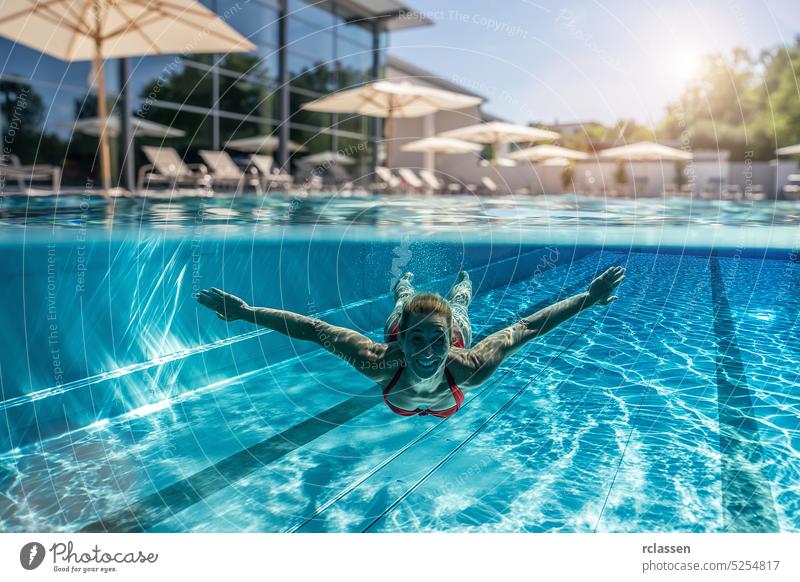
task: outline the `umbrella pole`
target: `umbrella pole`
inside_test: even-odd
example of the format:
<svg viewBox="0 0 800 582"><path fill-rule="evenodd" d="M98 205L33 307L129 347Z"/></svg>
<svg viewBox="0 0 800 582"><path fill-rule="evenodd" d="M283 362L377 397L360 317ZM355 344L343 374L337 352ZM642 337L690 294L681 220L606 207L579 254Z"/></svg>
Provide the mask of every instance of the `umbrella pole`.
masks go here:
<svg viewBox="0 0 800 582"><path fill-rule="evenodd" d="M385 134L386 150L387 153L386 158L386 164L389 169L392 169L392 139L393 127L393 112L390 107L386 120Z"/></svg>
<svg viewBox="0 0 800 582"><path fill-rule="evenodd" d="M110 155L107 131L107 115L105 99L105 90L102 57L96 60L97 79L99 84L97 93L98 99L98 113L100 120L100 140L101 174L102 192L104 196L108 196L110 188Z"/></svg>
<svg viewBox="0 0 800 582"><path fill-rule="evenodd" d="M100 9L97 2L94 3L95 13L97 23L97 27L94 38L95 42L95 69L96 75L100 140L101 175L102 195L108 198L110 189L110 156L107 132L107 122L106 99L104 76L104 67L102 55L102 40L100 32Z"/></svg>

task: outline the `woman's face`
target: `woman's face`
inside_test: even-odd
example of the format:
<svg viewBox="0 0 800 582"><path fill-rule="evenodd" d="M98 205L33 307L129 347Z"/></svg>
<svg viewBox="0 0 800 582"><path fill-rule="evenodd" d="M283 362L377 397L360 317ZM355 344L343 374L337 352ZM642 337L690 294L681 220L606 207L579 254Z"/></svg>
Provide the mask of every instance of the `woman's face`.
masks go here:
<svg viewBox="0 0 800 582"><path fill-rule="evenodd" d="M446 357L449 352L452 331L448 325L445 317L439 314L433 313L431 314L410 314L406 322L406 329L400 336L401 347L405 356L406 366L416 377L423 379L429 378L440 372L446 361Z"/></svg>

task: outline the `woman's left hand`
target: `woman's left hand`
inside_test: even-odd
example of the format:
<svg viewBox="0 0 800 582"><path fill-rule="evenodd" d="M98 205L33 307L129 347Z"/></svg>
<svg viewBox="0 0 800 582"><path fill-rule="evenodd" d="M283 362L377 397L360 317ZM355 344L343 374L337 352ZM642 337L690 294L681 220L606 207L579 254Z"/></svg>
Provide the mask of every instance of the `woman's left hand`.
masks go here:
<svg viewBox="0 0 800 582"><path fill-rule="evenodd" d="M625 268L617 266L610 268L594 280L593 280L588 289L590 300L593 304L607 305L619 298L613 294L614 290L618 287L625 278Z"/></svg>

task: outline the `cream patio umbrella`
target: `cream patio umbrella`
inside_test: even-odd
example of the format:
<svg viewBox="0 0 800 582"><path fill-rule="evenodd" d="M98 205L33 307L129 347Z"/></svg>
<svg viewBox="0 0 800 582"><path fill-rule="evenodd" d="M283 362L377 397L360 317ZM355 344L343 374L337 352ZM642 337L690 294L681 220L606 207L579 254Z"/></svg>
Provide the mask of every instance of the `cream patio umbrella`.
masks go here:
<svg viewBox="0 0 800 582"><path fill-rule="evenodd" d="M458 154L478 152L482 149L481 145L476 143L453 138L439 137L430 137L407 143L401 147L401 151L412 152L447 154Z"/></svg>
<svg viewBox="0 0 800 582"><path fill-rule="evenodd" d="M103 59L161 54L210 53L246 52L255 50L255 46L196 0L38 0L18 0L5 2L0 7L0 35L19 43L65 61L93 60L97 88L102 186L104 194L108 194L110 187L110 168Z"/></svg>
<svg viewBox="0 0 800 582"><path fill-rule="evenodd" d="M634 161L684 161L691 160L693 157L691 153L653 142L644 141L604 150L599 154L600 158Z"/></svg>
<svg viewBox="0 0 800 582"><path fill-rule="evenodd" d="M329 151L324 151L319 153L310 155L303 157L300 161L304 163L320 165L329 164L351 165L355 163L355 159L339 152Z"/></svg>
<svg viewBox="0 0 800 582"><path fill-rule="evenodd" d="M545 161L552 159L581 160L585 160L589 157L586 153L576 150L548 144L542 144L530 148L526 148L509 154L508 158L516 160L524 160L536 162Z"/></svg>
<svg viewBox="0 0 800 582"><path fill-rule="evenodd" d="M693 159L692 154L681 150L653 142L643 141L601 151L599 157L605 159L612 159L630 163L638 161L650 162L669 161L687 161ZM642 188L647 192L647 184L649 180L647 176L642 176L641 180L644 186L638 187L635 185L639 182L639 178L634 178L634 193Z"/></svg>
<svg viewBox="0 0 800 582"><path fill-rule="evenodd" d="M561 157L556 157L552 158L548 158L543 160L539 165L546 167L564 167L569 166L572 162L570 159Z"/></svg>
<svg viewBox="0 0 800 582"><path fill-rule="evenodd" d="M493 145L493 159L490 163L496 164L498 144L506 143L545 141L552 141L559 137L558 133L533 127L496 121L492 121L463 127L441 133L439 137L445 137L468 140L480 143Z"/></svg>
<svg viewBox="0 0 800 582"><path fill-rule="evenodd" d="M781 156L787 156L800 155L800 143L795 145L787 146L776 149L776 155Z"/></svg>
<svg viewBox="0 0 800 582"><path fill-rule="evenodd" d="M517 166L517 162L509 157L494 157L491 159L484 159L480 160L479 165L483 167L513 167Z"/></svg>
<svg viewBox="0 0 800 582"><path fill-rule="evenodd" d="M138 137L168 138L181 137L186 136L184 131L134 116L131 116L131 123L134 135ZM70 127L75 131L89 135L98 136L102 133L100 118L94 117L77 119ZM107 135L114 137L120 135L120 119L118 116L106 117L105 128Z"/></svg>
<svg viewBox="0 0 800 582"><path fill-rule="evenodd" d="M304 105L303 110L332 113L353 113L386 119L385 138L387 144L387 167L392 168L391 143L393 132L393 119L398 118L410 118L419 117L442 110L456 110L476 105L482 102L482 98L413 84L406 82L375 81L356 88L338 92Z"/></svg>
<svg viewBox="0 0 800 582"><path fill-rule="evenodd" d="M428 153L433 154L434 158L433 163L434 168L438 165L435 158L437 154L464 154L473 153L477 154L483 148L480 144L452 138L432 137L426 138L407 143L401 147L401 151L411 152Z"/></svg>
<svg viewBox="0 0 800 582"><path fill-rule="evenodd" d="M225 149L232 149L238 151L254 153L273 153L279 148L279 140L277 136L271 135L259 136L235 139L228 141L225 145ZM306 150L303 146L292 141L288 141L288 147L289 151L297 152Z"/></svg>

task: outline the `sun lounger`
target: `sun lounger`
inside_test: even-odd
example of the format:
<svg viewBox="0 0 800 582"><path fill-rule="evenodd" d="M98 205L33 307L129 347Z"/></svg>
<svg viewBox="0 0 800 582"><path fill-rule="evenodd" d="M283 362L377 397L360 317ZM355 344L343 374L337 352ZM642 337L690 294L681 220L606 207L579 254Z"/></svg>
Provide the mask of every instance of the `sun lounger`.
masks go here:
<svg viewBox="0 0 800 582"><path fill-rule="evenodd" d="M476 188L474 184L462 184L454 182L447 183L430 170L422 169L416 173L422 181L422 190L434 193L447 193L458 194L466 192L475 192Z"/></svg>
<svg viewBox="0 0 800 582"><path fill-rule="evenodd" d="M766 199L766 192L762 184L755 184L745 189L745 197L750 200L754 200L758 201Z"/></svg>
<svg viewBox="0 0 800 582"><path fill-rule="evenodd" d="M212 182L216 190L219 185L233 185L236 193L240 193L245 186L251 186L261 193L261 184L255 168L249 168L246 173L236 164L227 152L223 151L218 151L200 150L198 153L209 168L211 173Z"/></svg>
<svg viewBox="0 0 800 582"><path fill-rule="evenodd" d="M321 177L317 175L309 175L308 177L300 182L298 186L299 190L308 193L318 193L322 191L324 187L324 183Z"/></svg>
<svg viewBox="0 0 800 582"><path fill-rule="evenodd" d="M422 179L432 193L441 193L445 191L447 187L445 183L440 179L430 170L423 169L418 172L419 177Z"/></svg>
<svg viewBox="0 0 800 582"><path fill-rule="evenodd" d="M272 190L288 191L293 186L293 179L291 175L285 173L277 172L274 165L272 156L257 154L251 154L249 160L250 164L257 170L261 181L261 189L265 192Z"/></svg>
<svg viewBox="0 0 800 582"><path fill-rule="evenodd" d="M313 193L320 192L323 188L324 184L317 166L301 160L296 163L295 177L294 184L296 188L305 193Z"/></svg>
<svg viewBox="0 0 800 582"><path fill-rule="evenodd" d="M783 198L789 200L796 200L800 199L800 174L791 174L787 176L787 184L782 187L781 192Z"/></svg>
<svg viewBox="0 0 800 582"><path fill-rule="evenodd" d="M738 184L731 184L727 185L724 191L724 198L728 200L741 200L743 197L743 192L741 188Z"/></svg>
<svg viewBox="0 0 800 582"><path fill-rule="evenodd" d="M326 168L326 172L323 176L323 182L327 178L328 183L340 190L350 190L353 186L353 182L350 176L340 164L332 164Z"/></svg>
<svg viewBox="0 0 800 582"><path fill-rule="evenodd" d="M481 182L483 186L485 193L494 194L498 194L498 188L496 183L488 176L481 177Z"/></svg>
<svg viewBox="0 0 800 582"><path fill-rule="evenodd" d="M446 191L451 194L461 194L467 192L471 193L475 193L478 191L478 187L474 184L470 183L466 183L448 182Z"/></svg>
<svg viewBox="0 0 800 582"><path fill-rule="evenodd" d="M56 193L60 190L61 174L61 170L58 166L42 164L28 165L23 165L17 155L14 154L0 155L0 177L2 177L2 183L6 183L10 179L15 180L21 193L31 194L33 190L29 184L34 181L45 180L50 181L52 193Z"/></svg>
<svg viewBox="0 0 800 582"><path fill-rule="evenodd" d="M375 173L378 179L369 185L371 189L381 191L388 193L395 193L399 190L402 183L400 179L396 177L390 169L385 167L376 167Z"/></svg>
<svg viewBox="0 0 800 582"><path fill-rule="evenodd" d="M404 184L406 191L419 192L424 188L424 182L409 168L399 168L397 171Z"/></svg>
<svg viewBox="0 0 800 582"><path fill-rule="evenodd" d="M139 170L137 181L137 190L141 192L146 191L151 183L167 183L172 189L182 186L207 189L211 186L211 178L204 164L186 164L173 147L163 147L143 146L142 150L150 163L142 166Z"/></svg>
<svg viewBox="0 0 800 582"><path fill-rule="evenodd" d="M720 177L709 177L700 196L705 199L717 200L722 198L725 185L724 179Z"/></svg>

